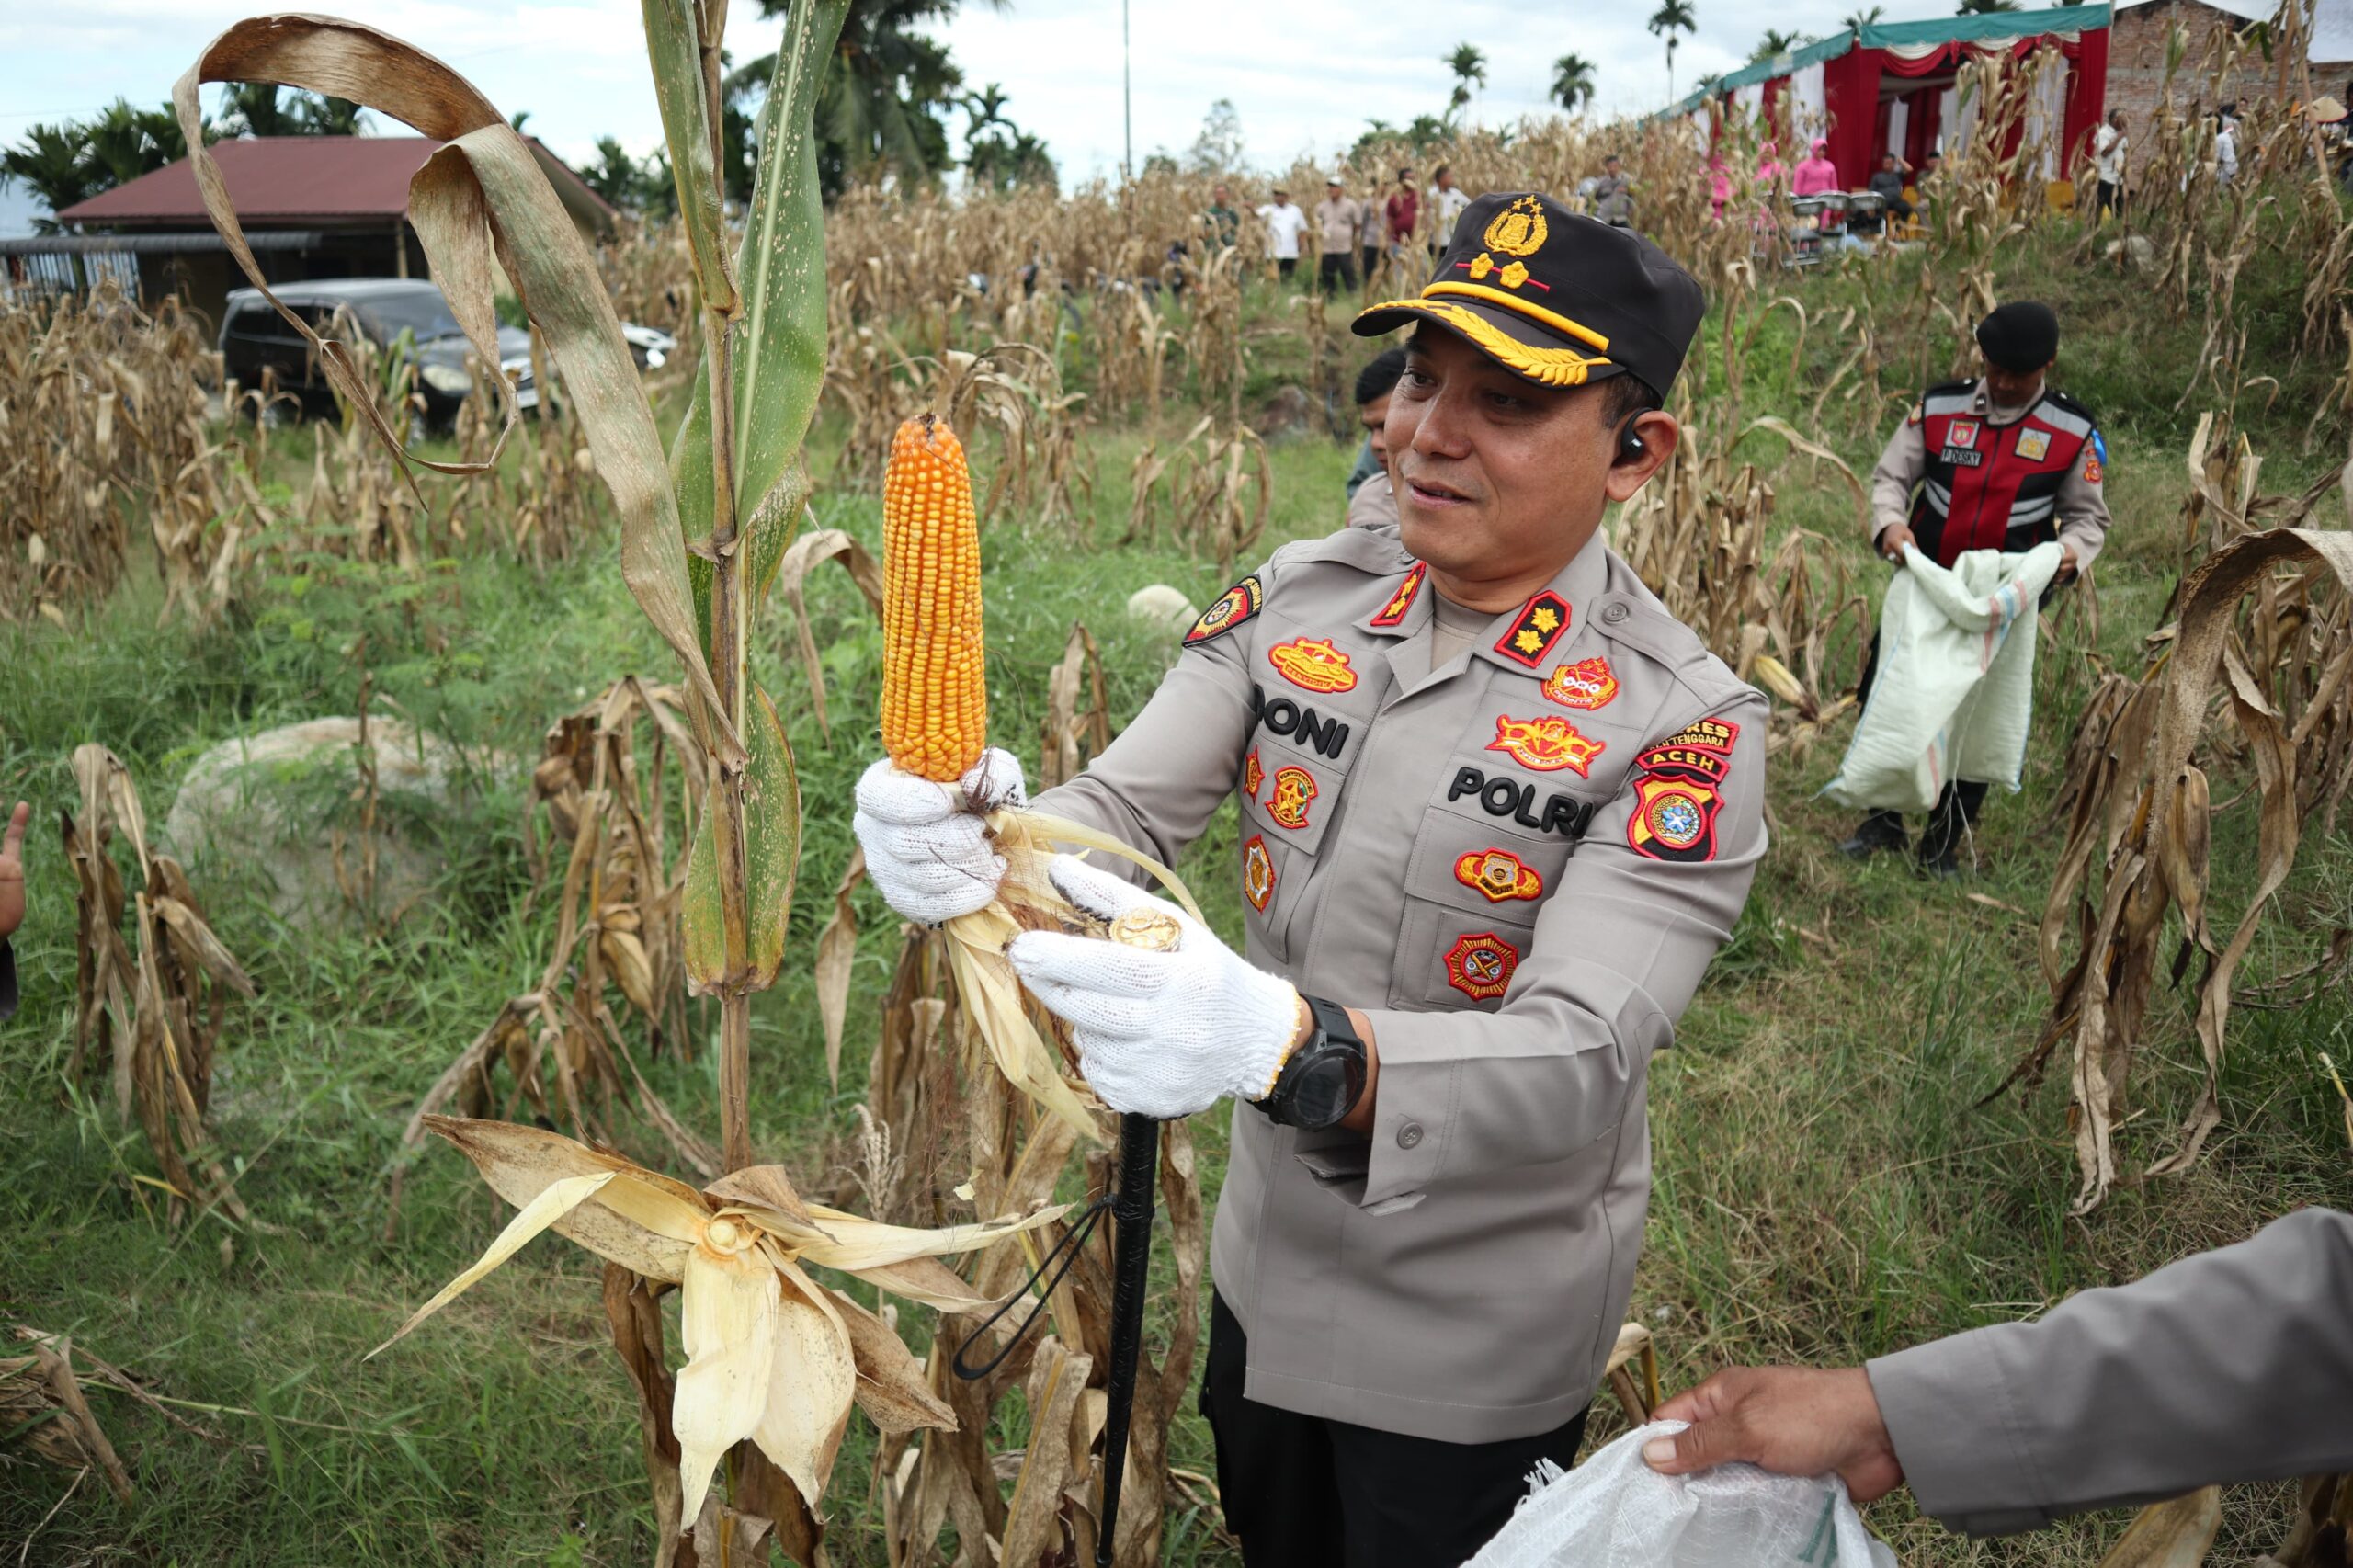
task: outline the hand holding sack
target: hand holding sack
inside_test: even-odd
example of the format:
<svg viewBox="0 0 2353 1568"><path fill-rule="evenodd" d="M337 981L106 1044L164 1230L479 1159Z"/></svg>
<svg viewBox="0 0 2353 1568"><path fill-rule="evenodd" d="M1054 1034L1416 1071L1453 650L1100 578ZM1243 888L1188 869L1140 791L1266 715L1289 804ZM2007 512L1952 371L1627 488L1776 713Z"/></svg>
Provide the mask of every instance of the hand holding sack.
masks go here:
<svg viewBox="0 0 2353 1568"><path fill-rule="evenodd" d="M1049 873L1053 885L1072 905L1110 922L1131 913L1156 915L1175 924L1175 947L1159 950L1046 931L1024 931L1007 949L1010 961L1031 994L1071 1026L1086 1079L1108 1107L1166 1119L1192 1115L1230 1096L1256 1101L1269 1092L1298 1028L1301 1001L1290 983L1255 968L1176 906L1066 855L1055 857Z"/></svg>
<svg viewBox="0 0 2353 1568"><path fill-rule="evenodd" d="M982 909L994 901L1008 862L991 844L983 818L988 812L1027 805L1020 762L1002 748L988 748L957 787L933 782L882 760L870 767L857 787L853 829L866 853L868 874L892 908L904 918L931 926Z"/></svg>

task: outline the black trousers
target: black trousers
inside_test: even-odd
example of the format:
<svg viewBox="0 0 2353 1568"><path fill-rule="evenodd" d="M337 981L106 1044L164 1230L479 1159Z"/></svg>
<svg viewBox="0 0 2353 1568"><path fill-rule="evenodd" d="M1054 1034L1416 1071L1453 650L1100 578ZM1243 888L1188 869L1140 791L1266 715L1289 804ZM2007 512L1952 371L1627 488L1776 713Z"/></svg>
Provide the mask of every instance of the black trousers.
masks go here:
<svg viewBox="0 0 2353 1568"><path fill-rule="evenodd" d="M1461 1445L1385 1432L1271 1408L1243 1397L1247 1346L1243 1328L1213 1293L1211 1338L1199 1403L1215 1437L1218 1478L1228 1529L1241 1540L1245 1568L1457 1568L1501 1528L1528 1490L1528 1477L1540 1458L1571 1466L1582 1440L1586 1411L1550 1433L1496 1443Z"/></svg>
<svg viewBox="0 0 2353 1568"><path fill-rule="evenodd" d="M1336 279L1348 290L1354 290L1358 285L1354 254L1347 252L1327 253L1321 256L1319 267L1319 284L1328 291Z"/></svg>

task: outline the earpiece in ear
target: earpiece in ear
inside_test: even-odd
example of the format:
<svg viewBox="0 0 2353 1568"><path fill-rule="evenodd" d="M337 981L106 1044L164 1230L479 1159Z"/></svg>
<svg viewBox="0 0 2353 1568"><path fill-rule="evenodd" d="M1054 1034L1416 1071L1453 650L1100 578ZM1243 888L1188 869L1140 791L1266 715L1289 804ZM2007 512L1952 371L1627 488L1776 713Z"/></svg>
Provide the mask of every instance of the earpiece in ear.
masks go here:
<svg viewBox="0 0 2353 1568"><path fill-rule="evenodd" d="M1646 446L1639 433L1630 425L1621 437L1620 452L1620 460L1633 460L1642 457L1646 451Z"/></svg>

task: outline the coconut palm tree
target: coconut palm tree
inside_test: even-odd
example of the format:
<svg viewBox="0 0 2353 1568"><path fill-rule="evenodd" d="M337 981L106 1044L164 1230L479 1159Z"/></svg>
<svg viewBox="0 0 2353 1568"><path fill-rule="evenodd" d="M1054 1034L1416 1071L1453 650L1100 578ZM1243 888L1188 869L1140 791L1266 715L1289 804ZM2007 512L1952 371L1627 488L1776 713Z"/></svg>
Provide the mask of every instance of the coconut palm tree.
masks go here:
<svg viewBox="0 0 2353 1568"><path fill-rule="evenodd" d="M73 121L55 124L38 123L29 127L18 142L0 153L0 187L22 185L52 214L96 194L111 184L103 169L90 156L83 128ZM35 229L41 233L56 233L60 227L51 217L36 218Z"/></svg>
<svg viewBox="0 0 2353 1568"><path fill-rule="evenodd" d="M1454 74L1456 80L1450 94L1446 119L1449 123L1472 102L1474 89L1486 85L1487 67L1483 53L1469 41L1460 42L1441 62Z"/></svg>
<svg viewBox="0 0 2353 1568"><path fill-rule="evenodd" d="M1846 17L1843 25L1850 31L1859 33L1865 28L1878 25L1883 17L1885 8L1881 5L1873 5L1852 13Z"/></svg>
<svg viewBox="0 0 2353 1568"><path fill-rule="evenodd" d="M946 45L929 33L954 16L960 0L851 0L813 115L822 188L835 194L853 177L890 174L904 182L926 182L954 162L944 117L961 103L962 77ZM732 76L762 90L773 72L773 55L737 69ZM759 0L766 17L789 16L794 0ZM992 10L1005 10L1007 0L981 0Z"/></svg>
<svg viewBox="0 0 2353 1568"><path fill-rule="evenodd" d="M1795 49L1804 40L1799 32L1768 28L1752 50L1748 58L1751 63L1766 61Z"/></svg>
<svg viewBox="0 0 2353 1568"><path fill-rule="evenodd" d="M1665 39L1669 99L1673 98L1673 60L1677 42L1677 32L1696 32L1696 15L1688 0L1661 0L1661 4L1649 18L1647 25L1648 30Z"/></svg>
<svg viewBox="0 0 2353 1568"><path fill-rule="evenodd" d="M1589 106L1595 95L1595 64L1582 56L1573 53L1562 56L1555 62L1551 94L1565 111L1574 113L1582 106Z"/></svg>
<svg viewBox="0 0 2353 1568"><path fill-rule="evenodd" d="M2024 8L2019 0L1961 0L1956 10L1956 15L1982 15L2018 11Z"/></svg>

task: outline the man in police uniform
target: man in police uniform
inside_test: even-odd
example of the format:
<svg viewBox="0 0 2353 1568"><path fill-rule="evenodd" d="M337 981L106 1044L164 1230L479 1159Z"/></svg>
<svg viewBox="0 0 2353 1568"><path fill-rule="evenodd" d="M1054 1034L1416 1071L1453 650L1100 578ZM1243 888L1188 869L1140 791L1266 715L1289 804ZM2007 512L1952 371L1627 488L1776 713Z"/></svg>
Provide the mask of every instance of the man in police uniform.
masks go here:
<svg viewBox="0 0 2353 1568"><path fill-rule="evenodd" d="M1889 441L1873 473L1871 516L1874 550L1900 566L1906 543L1947 568L1964 551L1989 549L2020 552L2054 539L2063 547L2056 584L2070 584L2098 555L2110 522L2103 489L2106 451L2090 410L2046 383L2060 339L2055 313L2039 301L2016 301L1998 306L1975 331L1984 370L1980 378L1929 387ZM1988 787L1983 780L1948 782L1917 845L1919 864L1935 874L1959 874L1959 847L1976 820ZM1900 812L1873 811L1838 848L1853 858L1906 848L1907 836ZM1868 699L1877 657L1876 641L1862 686Z"/></svg>
<svg viewBox="0 0 2353 1568"><path fill-rule="evenodd" d="M1151 703L1086 773L1038 802L1170 861L1238 794L1245 954L1124 880L1063 856L1051 874L1072 902L1104 916L1166 920L1170 951L1030 931L1009 952L1032 994L1069 1023L1087 1080L1110 1107L1175 1118L1237 1099L1212 1256L1216 1290L1201 1403L1215 1433L1224 1507L1252 1568L1454 1568L1506 1519L1539 1458L1568 1465L1631 1294L1649 1185L1645 1075L1737 917L1762 852L1766 707L1596 537L1606 504L1631 496L1674 450L1679 429L1660 408L1703 311L1698 284L1654 245L1537 195L1493 195L1471 204L1425 290L1365 311L1358 333L1415 328L1385 429L1401 522L1287 545L1205 611ZM858 829L877 886L909 917L938 920L988 898L1002 869L964 801L1005 799L1013 759L993 751L961 793L875 766L860 782Z"/></svg>

